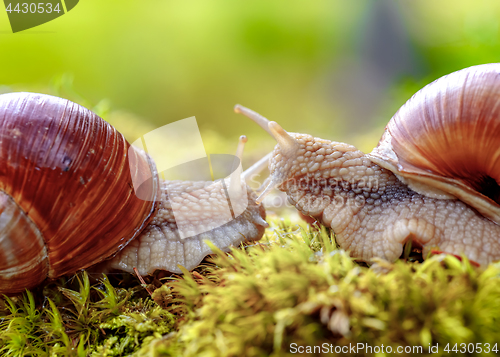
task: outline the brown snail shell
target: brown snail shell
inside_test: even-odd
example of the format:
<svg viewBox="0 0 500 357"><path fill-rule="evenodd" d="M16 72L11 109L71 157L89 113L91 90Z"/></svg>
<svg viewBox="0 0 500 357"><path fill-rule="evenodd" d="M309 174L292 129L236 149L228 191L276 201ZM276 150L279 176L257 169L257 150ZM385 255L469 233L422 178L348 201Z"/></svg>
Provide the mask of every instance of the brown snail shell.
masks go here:
<svg viewBox="0 0 500 357"><path fill-rule="evenodd" d="M155 199L158 194L158 180L153 162L140 152L133 149L129 151L130 146L121 134L91 111L67 100L47 95L27 93L12 93L0 95L0 249L0 291L21 291L26 287L34 286L48 277L58 277L95 264L121 248L137 235L147 224L155 209ZM147 201L136 197L133 186L133 176L150 177L143 189L142 197L148 196ZM135 168L131 173L129 161L134 163Z"/></svg>
<svg viewBox="0 0 500 357"><path fill-rule="evenodd" d="M372 160L406 180L410 187L421 194L424 189L419 189L418 183L425 184L456 197L472 206L485 216L500 224L500 62L470 67L444 76L429 84L419 91L400 108L387 125L379 144L372 152L370 156Z"/></svg>

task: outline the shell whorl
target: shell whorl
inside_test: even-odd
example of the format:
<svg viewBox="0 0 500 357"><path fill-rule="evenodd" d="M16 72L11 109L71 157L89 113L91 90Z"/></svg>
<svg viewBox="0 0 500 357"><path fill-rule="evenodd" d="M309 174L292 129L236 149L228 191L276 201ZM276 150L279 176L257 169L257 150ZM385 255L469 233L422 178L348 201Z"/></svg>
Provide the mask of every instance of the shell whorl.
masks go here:
<svg viewBox="0 0 500 357"><path fill-rule="evenodd" d="M125 245L141 232L153 215L158 188L158 180L155 174L154 164L139 152L131 149L122 135L110 125L89 110L67 100L47 95L30 93L8 93L0 96L0 189L2 196L0 210L0 292L14 293L39 284L47 275L52 278L71 273L101 261ZM138 199L134 191L132 175L151 179L141 187L143 195L148 192L149 200ZM130 162L136 162L132 171ZM146 189L147 184L151 184L150 190ZM28 232L28 225L34 228Z"/></svg>
<svg viewBox="0 0 500 357"><path fill-rule="evenodd" d="M425 185L446 192L464 201L495 222L500 223L500 63L495 63L470 67L442 77L423 88L407 101L392 118L388 124L378 146L370 153L370 158L378 164L392 171L415 187L415 183L424 184L418 193L425 193Z"/></svg>

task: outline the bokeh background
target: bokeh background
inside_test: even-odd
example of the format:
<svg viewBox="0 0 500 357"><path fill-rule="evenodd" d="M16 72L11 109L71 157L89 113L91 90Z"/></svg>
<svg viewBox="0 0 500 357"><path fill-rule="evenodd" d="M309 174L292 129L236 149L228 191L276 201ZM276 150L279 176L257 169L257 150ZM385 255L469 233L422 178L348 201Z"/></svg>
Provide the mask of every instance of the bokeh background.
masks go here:
<svg viewBox="0 0 500 357"><path fill-rule="evenodd" d="M246 134L249 138L244 164L245 168L273 148L273 141L259 128L247 119L232 112L234 104L241 103L280 123L288 130L351 143L368 153L376 144L386 123L395 111L418 89L444 74L472 65L500 61L500 1L440 0L321 0L317 1L287 0L212 0L82 0L72 11L53 21L13 35L4 8L0 4L0 92L27 90L52 94L67 98L93 109L114 125L132 141L156 127L195 115L208 153L234 153L239 135Z"/></svg>

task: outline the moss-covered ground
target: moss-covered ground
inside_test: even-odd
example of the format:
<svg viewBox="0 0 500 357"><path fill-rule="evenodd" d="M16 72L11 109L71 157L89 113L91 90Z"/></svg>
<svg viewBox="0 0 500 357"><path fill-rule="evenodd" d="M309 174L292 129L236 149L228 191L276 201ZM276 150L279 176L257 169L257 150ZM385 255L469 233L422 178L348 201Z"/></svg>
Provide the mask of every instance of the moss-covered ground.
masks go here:
<svg viewBox="0 0 500 357"><path fill-rule="evenodd" d="M262 241L227 254L220 252L193 272L162 279L150 278L147 285L140 285L135 278L124 274L121 278L103 276L93 283L85 272L70 278L51 282L18 296L0 298L0 356L279 356L303 354L316 355L420 355L479 355L479 348L493 356L500 347L500 264L478 267L452 256L436 255L421 262L403 259L393 264L380 260L370 267L358 263L336 247L332 235L324 229L296 226L284 221L276 221Z"/></svg>

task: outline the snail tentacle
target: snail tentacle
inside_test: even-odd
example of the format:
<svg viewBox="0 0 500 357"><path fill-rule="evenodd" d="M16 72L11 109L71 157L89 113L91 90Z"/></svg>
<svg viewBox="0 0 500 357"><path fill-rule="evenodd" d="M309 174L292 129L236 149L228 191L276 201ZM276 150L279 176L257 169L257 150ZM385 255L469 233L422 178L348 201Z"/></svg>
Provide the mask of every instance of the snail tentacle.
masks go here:
<svg viewBox="0 0 500 357"><path fill-rule="evenodd" d="M298 149L299 145L296 139L284 130L277 122L271 121L268 126L270 131L280 147L283 154L288 158L293 157L296 153Z"/></svg>
<svg viewBox="0 0 500 357"><path fill-rule="evenodd" d="M253 175L256 175L263 171L268 165L272 152L270 152L246 170L244 171L242 175L242 179L248 182ZM257 189L258 193L259 189Z"/></svg>
<svg viewBox="0 0 500 357"><path fill-rule="evenodd" d="M240 105L235 105L235 112L243 114L255 122L270 134L278 143L274 153L270 158L269 165L271 175L266 181L267 185L263 191L258 197L256 202L259 203L275 188L284 183L289 174L289 170L292 164L296 161L301 144L297 139L295 134L290 134L274 121L270 121L263 116L254 111Z"/></svg>
<svg viewBox="0 0 500 357"><path fill-rule="evenodd" d="M245 107L238 104L234 106L234 112L242 114L246 116L251 119L265 130L271 135L273 135L272 134L269 129L268 124L269 124L269 120L261 115Z"/></svg>
<svg viewBox="0 0 500 357"><path fill-rule="evenodd" d="M236 156L231 169L229 188L229 193L231 197L236 197L234 196L241 194L240 190L242 179L242 175L241 171L243 150L245 145L248 140L246 135L240 136L235 156Z"/></svg>

